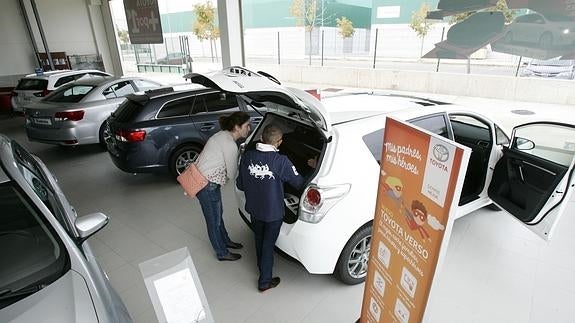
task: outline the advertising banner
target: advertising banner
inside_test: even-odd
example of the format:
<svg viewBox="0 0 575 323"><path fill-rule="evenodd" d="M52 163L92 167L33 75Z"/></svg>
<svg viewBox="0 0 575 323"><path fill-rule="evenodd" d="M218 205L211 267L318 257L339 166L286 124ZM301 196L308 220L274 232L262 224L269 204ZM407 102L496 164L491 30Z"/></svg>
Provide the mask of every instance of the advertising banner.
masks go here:
<svg viewBox="0 0 575 323"><path fill-rule="evenodd" d="M388 117L386 121L379 184L371 244L371 248L360 322L422 322L438 262L445 252L453 220L449 220L456 210L470 153L469 149L439 136L418 129L408 124Z"/></svg>
<svg viewBox="0 0 575 323"><path fill-rule="evenodd" d="M158 4L157 0L124 0L124 7L127 21L130 40L130 44L150 44L163 43L163 38Z"/></svg>

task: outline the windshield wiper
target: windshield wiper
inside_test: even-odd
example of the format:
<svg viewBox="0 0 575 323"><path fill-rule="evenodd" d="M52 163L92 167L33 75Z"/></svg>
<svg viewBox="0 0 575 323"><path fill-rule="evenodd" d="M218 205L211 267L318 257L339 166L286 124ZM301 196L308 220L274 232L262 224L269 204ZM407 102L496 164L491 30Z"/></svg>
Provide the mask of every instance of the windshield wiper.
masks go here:
<svg viewBox="0 0 575 323"><path fill-rule="evenodd" d="M41 290L42 289L48 285L40 284L36 284L38 285L33 285L14 290L8 289L0 290L0 300L10 299L11 298L29 295Z"/></svg>

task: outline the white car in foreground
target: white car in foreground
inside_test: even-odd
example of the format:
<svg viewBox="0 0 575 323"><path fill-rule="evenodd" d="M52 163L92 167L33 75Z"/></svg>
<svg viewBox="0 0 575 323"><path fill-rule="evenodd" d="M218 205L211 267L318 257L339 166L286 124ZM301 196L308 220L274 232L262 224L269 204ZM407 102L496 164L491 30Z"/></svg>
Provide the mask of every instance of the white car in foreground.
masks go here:
<svg viewBox="0 0 575 323"><path fill-rule="evenodd" d="M233 67L222 71L204 75L194 74L191 81L240 95L248 106L267 107L265 118L246 141L244 149L253 149L266 125L273 123L281 127L284 133L280 152L288 156L306 180L306 187L301 191L285 186L285 218L276 246L302 264L311 274L335 274L343 283L356 284L365 281L378 184L385 120L387 116L393 116L469 147L472 151L457 212L457 218L494 203L507 211L528 228L545 239L549 239L560 216L564 212L573 189L573 159L575 147L575 126L545 122L522 125L514 129L510 140L501 128L487 118L473 112L456 111L454 106L420 98L395 96L372 93L336 95L319 101L304 91L285 87L267 75ZM238 204L242 217L249 222L249 216L244 209L245 199L243 192L236 189ZM318 155L318 165L315 170L308 167L305 160Z"/></svg>

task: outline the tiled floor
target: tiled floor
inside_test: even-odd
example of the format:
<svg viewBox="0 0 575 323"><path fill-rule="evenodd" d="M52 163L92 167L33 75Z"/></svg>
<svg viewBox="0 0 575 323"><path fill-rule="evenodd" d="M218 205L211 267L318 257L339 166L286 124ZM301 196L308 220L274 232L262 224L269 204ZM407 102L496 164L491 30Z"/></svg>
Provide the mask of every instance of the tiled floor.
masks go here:
<svg viewBox="0 0 575 323"><path fill-rule="evenodd" d="M345 286L330 276L310 275L299 265L276 255L275 273L283 279L279 287L260 295L256 288L257 273L251 234L237 214L231 186L224 188L225 218L231 237L247 246L241 252L243 258L236 262L218 262L212 254L198 202L185 197L177 184L167 176L126 174L114 167L108 156L97 147L82 147L68 149L27 142L21 118L0 120L0 132L13 137L43 159L59 180L60 185L80 215L100 211L111 217L111 223L90 241L113 284L127 305L136 322L157 322L138 266L141 262L185 246L190 251L216 322L353 322L359 317L364 285ZM501 212L480 210L456 221L444 265L438 274L437 288L432 295L429 308L429 322L439 323L456 322L575 322L575 258L571 255L575 242L575 218L570 211L564 216L552 241L548 243L538 239L515 220ZM563 119L567 114L565 107L454 97L442 97L474 108L502 121L508 126L528 120L508 112L515 109L528 109L537 111L536 117Z"/></svg>

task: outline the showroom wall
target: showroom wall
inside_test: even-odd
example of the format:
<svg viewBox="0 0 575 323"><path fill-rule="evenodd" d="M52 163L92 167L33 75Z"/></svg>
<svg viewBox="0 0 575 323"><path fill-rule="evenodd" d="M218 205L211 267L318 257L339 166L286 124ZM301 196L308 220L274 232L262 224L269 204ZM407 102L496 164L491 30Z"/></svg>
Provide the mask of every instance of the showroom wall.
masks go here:
<svg viewBox="0 0 575 323"><path fill-rule="evenodd" d="M111 57L116 46L113 29L106 0L35 0L43 28L47 44L51 52L64 52L68 55L102 55L105 70L112 73L118 73L118 67L113 64ZM34 52L19 4L19 0L7 0L2 2L2 9L0 13L0 86L14 86L17 79L25 74L32 73L37 66L37 62L34 57ZM33 33L33 37L39 52L45 52L40 33L33 12L30 0L23 0ZM106 33L107 29L111 37Z"/></svg>
<svg viewBox="0 0 575 323"><path fill-rule="evenodd" d="M11 86L15 81L13 77L24 73L29 73L33 71L35 64L34 51L27 33L26 26L19 7L18 0L9 0L2 3L2 10L0 10L0 87L7 86Z"/></svg>

